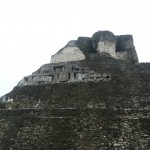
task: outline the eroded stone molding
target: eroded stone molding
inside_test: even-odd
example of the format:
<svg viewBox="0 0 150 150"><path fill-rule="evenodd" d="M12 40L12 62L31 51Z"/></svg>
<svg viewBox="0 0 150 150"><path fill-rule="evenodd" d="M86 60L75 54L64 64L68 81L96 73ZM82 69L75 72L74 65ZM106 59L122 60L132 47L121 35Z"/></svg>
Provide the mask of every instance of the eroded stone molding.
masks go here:
<svg viewBox="0 0 150 150"><path fill-rule="evenodd" d="M107 81L111 80L111 75L107 73L97 73L93 71L90 71L86 68L88 67L81 67L78 63L74 62L65 62L67 63L52 64L48 64L44 65L39 69L35 72L32 73L32 75L25 77L18 83L18 86L34 85L45 84L55 83L70 82L86 82L93 81L91 82Z"/></svg>

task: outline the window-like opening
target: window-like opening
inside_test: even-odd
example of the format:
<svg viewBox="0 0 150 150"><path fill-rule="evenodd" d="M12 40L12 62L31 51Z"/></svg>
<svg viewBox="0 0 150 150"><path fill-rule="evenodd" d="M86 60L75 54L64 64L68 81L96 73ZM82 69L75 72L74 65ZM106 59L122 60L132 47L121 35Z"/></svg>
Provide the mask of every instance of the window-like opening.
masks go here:
<svg viewBox="0 0 150 150"><path fill-rule="evenodd" d="M70 73L68 73L68 79L70 79Z"/></svg>
<svg viewBox="0 0 150 150"><path fill-rule="evenodd" d="M77 79L77 75L78 74L74 73L74 79Z"/></svg>
<svg viewBox="0 0 150 150"><path fill-rule="evenodd" d="M55 66L54 69L55 72L61 72L64 66Z"/></svg>
<svg viewBox="0 0 150 150"><path fill-rule="evenodd" d="M76 68L74 67L73 71L79 71L79 68Z"/></svg>
<svg viewBox="0 0 150 150"><path fill-rule="evenodd" d="M111 76L106 76L107 79L111 78L109 77Z"/></svg>
<svg viewBox="0 0 150 150"><path fill-rule="evenodd" d="M26 82L28 82L28 78L24 78Z"/></svg>

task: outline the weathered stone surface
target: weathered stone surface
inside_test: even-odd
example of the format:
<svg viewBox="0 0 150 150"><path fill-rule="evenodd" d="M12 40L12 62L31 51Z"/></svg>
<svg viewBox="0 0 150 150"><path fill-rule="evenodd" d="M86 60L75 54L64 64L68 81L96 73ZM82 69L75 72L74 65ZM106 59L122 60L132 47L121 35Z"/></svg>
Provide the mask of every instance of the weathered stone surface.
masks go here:
<svg viewBox="0 0 150 150"><path fill-rule="evenodd" d="M116 48L116 52L127 51L135 50L135 47L133 43L133 39L132 35L119 35L121 36L116 36L117 40Z"/></svg>
<svg viewBox="0 0 150 150"><path fill-rule="evenodd" d="M116 55L116 38L114 34L112 32L108 31L99 31L95 33L94 33L92 37L93 45L93 46L96 50L98 53L102 53L104 52L110 54L110 56L115 57L113 58L117 58Z"/></svg>
<svg viewBox="0 0 150 150"><path fill-rule="evenodd" d="M117 36L117 40L116 51L117 58L123 60L127 60L131 61L135 63L138 63L139 62L138 59L134 44L133 43L133 39L132 35L119 35L121 36Z"/></svg>
<svg viewBox="0 0 150 150"><path fill-rule="evenodd" d="M30 75L25 77L18 83L18 87L19 86L25 85L24 86L28 85L32 85L33 84L32 80L32 76Z"/></svg>
<svg viewBox="0 0 150 150"><path fill-rule="evenodd" d="M55 63L71 61L77 61L86 59L89 55L99 53L97 54L104 55L108 55L116 59L131 61L131 62L138 63L138 59L134 45L132 35L125 35L115 36L112 32L108 31L99 31L95 33L94 33L92 37L79 37L77 38L79 39L68 42L68 43L65 47L60 50L54 55L51 58L51 63Z"/></svg>
<svg viewBox="0 0 150 150"><path fill-rule="evenodd" d="M128 52L126 51L119 51L121 52L116 52L117 59L123 60L127 60L128 58Z"/></svg>
<svg viewBox="0 0 150 150"><path fill-rule="evenodd" d="M53 64L47 64L42 66L36 71L32 73L32 75L25 77L19 82L17 86L22 86L33 85L48 84L64 82L68 83L73 82L87 82L91 81L96 82L103 81L107 81L111 80L111 76L108 72L107 74L103 73L100 74L90 70L83 66L79 63L76 61L74 62L69 62Z"/></svg>
<svg viewBox="0 0 150 150"><path fill-rule="evenodd" d="M89 54L90 53L96 53L96 50L93 48L92 39L88 37L78 37L78 41L77 39L78 43L78 47L82 50L85 55Z"/></svg>
<svg viewBox="0 0 150 150"><path fill-rule="evenodd" d="M77 45L77 41L70 41L64 48L59 51L54 55L51 57L51 63L57 63L64 62L73 61L77 61L85 59L85 55L83 53L79 48Z"/></svg>

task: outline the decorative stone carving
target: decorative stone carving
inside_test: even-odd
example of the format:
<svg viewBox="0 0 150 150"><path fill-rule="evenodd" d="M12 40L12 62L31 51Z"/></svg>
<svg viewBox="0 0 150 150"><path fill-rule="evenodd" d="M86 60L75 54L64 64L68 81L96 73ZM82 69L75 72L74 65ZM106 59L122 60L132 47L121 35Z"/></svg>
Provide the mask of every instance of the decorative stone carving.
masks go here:
<svg viewBox="0 0 150 150"><path fill-rule="evenodd" d="M87 77L86 78L87 74L85 73L77 73L76 78L77 81L86 81Z"/></svg>
<svg viewBox="0 0 150 150"><path fill-rule="evenodd" d="M25 77L18 83L18 86L34 85L43 84L47 84L65 82L86 82L90 81L94 82L105 81L111 80L110 75L108 74L104 74L96 73L93 71L89 71L85 66L83 67L78 64L78 62L65 62L67 63L49 64L43 65L41 68L36 71L32 73L32 75Z"/></svg>
<svg viewBox="0 0 150 150"><path fill-rule="evenodd" d="M33 77L33 82L39 84L37 83L41 84L39 83L45 83L52 82L52 76L41 76L37 77Z"/></svg>
<svg viewBox="0 0 150 150"><path fill-rule="evenodd" d="M60 73L63 69L65 67L61 66L58 66L54 67L54 72L56 73Z"/></svg>
<svg viewBox="0 0 150 150"><path fill-rule="evenodd" d="M111 79L111 75L109 74L103 73L103 81L110 81Z"/></svg>
<svg viewBox="0 0 150 150"><path fill-rule="evenodd" d="M67 82L69 78L69 74L59 74L59 82Z"/></svg>

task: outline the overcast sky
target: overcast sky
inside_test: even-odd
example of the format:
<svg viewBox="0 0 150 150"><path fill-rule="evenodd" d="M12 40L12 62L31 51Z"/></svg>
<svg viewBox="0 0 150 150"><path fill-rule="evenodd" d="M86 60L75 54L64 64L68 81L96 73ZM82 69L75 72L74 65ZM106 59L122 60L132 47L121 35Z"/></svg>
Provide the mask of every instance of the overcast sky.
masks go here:
<svg viewBox="0 0 150 150"><path fill-rule="evenodd" d="M93 33L99 30L111 30L115 35L126 34L133 34L134 42L140 62L149 62L150 60L150 21L150 0L0 0L0 71L0 96L11 91L14 86L24 77L36 70L42 65L50 62L51 55L55 53L65 45L70 40L75 40L79 36L87 36L91 37Z"/></svg>

